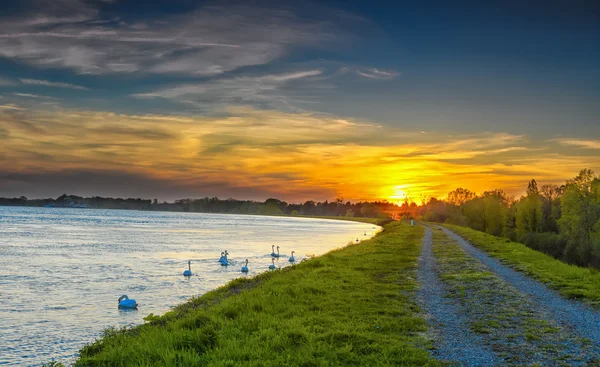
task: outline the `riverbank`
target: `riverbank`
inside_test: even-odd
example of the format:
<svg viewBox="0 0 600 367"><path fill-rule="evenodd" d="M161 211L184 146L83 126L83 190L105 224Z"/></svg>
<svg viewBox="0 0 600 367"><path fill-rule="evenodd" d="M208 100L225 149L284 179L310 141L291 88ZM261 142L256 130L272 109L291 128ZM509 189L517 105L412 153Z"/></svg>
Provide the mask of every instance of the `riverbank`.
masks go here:
<svg viewBox="0 0 600 367"><path fill-rule="evenodd" d="M222 287L197 298L193 298L162 316L148 316L146 324L126 330L108 330L103 338L83 348L76 366L122 366L245 365L411 365L438 364L428 356L426 341L419 334L425 330L425 323L418 313L415 302L417 258L420 252L423 229L392 221L385 225L384 230L372 239L351 245L285 269L265 273L249 279L237 279Z"/></svg>

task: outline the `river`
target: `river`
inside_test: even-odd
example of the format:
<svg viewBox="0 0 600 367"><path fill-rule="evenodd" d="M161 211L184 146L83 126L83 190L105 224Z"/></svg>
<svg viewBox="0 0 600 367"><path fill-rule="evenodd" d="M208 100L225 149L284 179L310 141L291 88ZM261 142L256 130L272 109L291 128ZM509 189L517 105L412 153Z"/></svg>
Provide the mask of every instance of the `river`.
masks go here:
<svg viewBox="0 0 600 367"><path fill-rule="evenodd" d="M271 245L279 245L282 255L276 262L277 267L291 266L287 258L294 249L297 261L341 247L353 240L368 238L377 230L373 225L353 222L305 218L136 211L48 208L0 207L0 342L0 366L37 366L52 359L73 362L80 348L100 336L105 328L140 324L149 313L162 314L191 296L203 294L222 285L235 278L252 275L269 270ZM117 300L123 293L138 301L138 311L118 311ZM232 266L221 266L217 260L224 249L228 251ZM193 277L182 277L188 260L192 261ZM249 272L246 276L239 271L245 259L249 260Z"/></svg>

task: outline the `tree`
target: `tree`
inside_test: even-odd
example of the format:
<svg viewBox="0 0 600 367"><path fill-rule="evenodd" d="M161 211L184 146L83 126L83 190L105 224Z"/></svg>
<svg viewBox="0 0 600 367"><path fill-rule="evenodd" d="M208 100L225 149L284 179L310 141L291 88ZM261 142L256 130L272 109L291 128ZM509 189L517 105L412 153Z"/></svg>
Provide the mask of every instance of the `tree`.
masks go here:
<svg viewBox="0 0 600 367"><path fill-rule="evenodd" d="M484 214L486 222L484 231L495 236L500 236L503 231L503 221L504 213L507 208L506 194L501 190L493 190L495 191L485 192L483 197L484 203Z"/></svg>
<svg viewBox="0 0 600 367"><path fill-rule="evenodd" d="M543 216L542 212L543 208L543 202L538 189L537 182L533 179L528 183L528 187L526 191L527 196L522 198L517 205L516 216L516 231L517 239L523 242L522 237L533 232L541 232L543 227Z"/></svg>
<svg viewBox="0 0 600 367"><path fill-rule="evenodd" d="M594 173L591 169L583 169L576 177L572 179L567 181L567 186L575 186L581 190L588 191L590 190L592 182L596 179Z"/></svg>
<svg viewBox="0 0 600 367"><path fill-rule="evenodd" d="M503 236L513 241L517 241L516 226L517 228L516 221L516 212L518 207L517 203L513 203L507 207L508 208L504 211L503 220Z"/></svg>
<svg viewBox="0 0 600 367"><path fill-rule="evenodd" d="M536 180L534 179L533 179L528 183L528 187L526 191L527 196L538 195L539 193L539 192Z"/></svg>
<svg viewBox="0 0 600 367"><path fill-rule="evenodd" d="M271 214L269 215L278 214L282 214L283 212L280 207L282 203L279 199L270 198L265 201L264 210L264 214Z"/></svg>
<svg viewBox="0 0 600 367"><path fill-rule="evenodd" d="M354 217L354 215L355 215L353 210L352 209L348 209L346 212L345 216L348 217Z"/></svg>
<svg viewBox="0 0 600 367"><path fill-rule="evenodd" d="M299 214L298 210L294 210L291 212L291 216L298 216Z"/></svg>
<svg viewBox="0 0 600 367"><path fill-rule="evenodd" d="M517 237L522 243L522 237L527 234L533 232L542 232L542 202L541 197L537 194L531 194L533 195L522 198L517 205L516 216L516 233Z"/></svg>
<svg viewBox="0 0 600 367"><path fill-rule="evenodd" d="M542 200L543 232L551 232L558 233L559 230L558 225L558 220L560 217L560 199L565 186L561 187L552 184L548 184L541 187L540 193Z"/></svg>
<svg viewBox="0 0 600 367"><path fill-rule="evenodd" d="M475 193L467 189L462 188L458 188L448 193L447 202L455 205L460 206L464 204L464 203L473 199L477 196Z"/></svg>
<svg viewBox="0 0 600 367"><path fill-rule="evenodd" d="M508 199L506 195L502 190L496 189L496 190L484 192L483 196L465 202L462 206L463 215L468 218L468 224L471 228L485 232L494 235L501 236L503 231L504 214L508 207Z"/></svg>
<svg viewBox="0 0 600 367"><path fill-rule="evenodd" d="M576 178L567 181L566 188L561 200L561 216L558 222L561 233L567 237L567 245L564 251L564 255L567 260L573 262L583 265L590 261L592 253L592 235L596 233L600 232L600 180L594 177L593 171L589 170L582 170Z"/></svg>
<svg viewBox="0 0 600 367"><path fill-rule="evenodd" d="M432 197L429 200L426 205L427 207L427 212L423 216L424 221L430 221L444 223L448 219L449 215L446 202L437 199Z"/></svg>

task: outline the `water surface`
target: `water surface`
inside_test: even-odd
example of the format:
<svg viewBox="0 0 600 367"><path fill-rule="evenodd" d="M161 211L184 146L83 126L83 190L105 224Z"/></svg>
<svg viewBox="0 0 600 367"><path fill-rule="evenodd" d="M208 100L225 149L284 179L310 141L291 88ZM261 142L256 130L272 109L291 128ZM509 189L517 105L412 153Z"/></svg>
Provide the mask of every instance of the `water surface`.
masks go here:
<svg viewBox="0 0 600 367"><path fill-rule="evenodd" d="M267 270L270 261L271 244L280 245L282 256L276 263L277 267L290 266L287 257L295 249L298 262L309 256L322 254L332 249L346 245L349 241L368 237L376 230L373 225L350 222L301 218L206 214L82 209L0 207L0 365L39 365L53 358L63 361L73 361L82 346L98 337L106 327L144 323L142 318L150 313L161 314L193 295L203 294L237 277L254 275ZM126 294L140 303L138 311L118 311L117 300L121 294ZM233 265L224 268L217 261L221 250L229 251ZM187 279L181 275L191 259L194 276ZM242 262L249 258L249 275L240 274Z"/></svg>

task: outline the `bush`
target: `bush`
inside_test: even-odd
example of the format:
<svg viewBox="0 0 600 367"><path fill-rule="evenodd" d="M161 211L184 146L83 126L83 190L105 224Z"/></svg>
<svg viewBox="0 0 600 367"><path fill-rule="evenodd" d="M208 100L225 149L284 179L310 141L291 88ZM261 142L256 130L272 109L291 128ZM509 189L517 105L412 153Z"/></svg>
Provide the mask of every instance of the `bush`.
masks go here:
<svg viewBox="0 0 600 367"><path fill-rule="evenodd" d="M553 257L566 261L564 254L565 249L567 246L567 242L565 237L556 233L548 232L539 233L529 232L519 237L519 241L528 247L547 254Z"/></svg>

